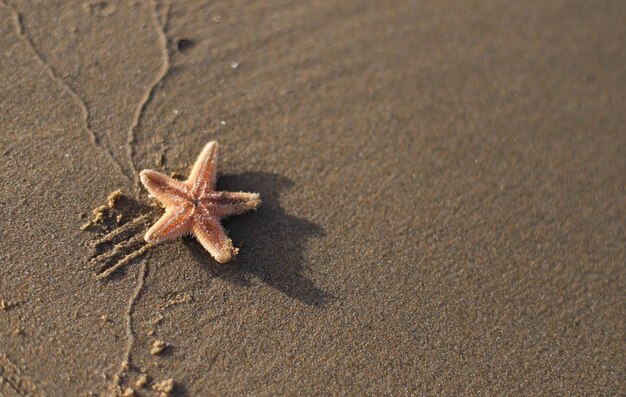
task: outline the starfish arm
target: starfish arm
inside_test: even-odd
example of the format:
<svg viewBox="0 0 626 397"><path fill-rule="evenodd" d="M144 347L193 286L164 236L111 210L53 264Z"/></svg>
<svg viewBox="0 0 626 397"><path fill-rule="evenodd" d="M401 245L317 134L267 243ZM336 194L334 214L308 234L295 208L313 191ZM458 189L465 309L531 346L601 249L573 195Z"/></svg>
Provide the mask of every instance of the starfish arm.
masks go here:
<svg viewBox="0 0 626 397"><path fill-rule="evenodd" d="M203 217L202 219L194 222L192 227L193 233L202 246L212 255L214 259L220 263L225 263L231 260L236 254L238 250L233 247L231 239L226 234L218 218L208 217Z"/></svg>
<svg viewBox="0 0 626 397"><path fill-rule="evenodd" d="M210 214L222 217L226 217L243 213L257 208L261 202L259 194L255 193L237 192L217 192L208 196L205 200L206 204L210 209Z"/></svg>
<svg viewBox="0 0 626 397"><path fill-rule="evenodd" d="M194 164L193 168L186 182L188 186L190 186L193 194L197 197L206 192L214 189L217 177L218 145L216 141L211 141L205 145L205 146Z"/></svg>
<svg viewBox="0 0 626 397"><path fill-rule="evenodd" d="M153 244L157 244L161 242L171 240L191 232L193 206L190 204L182 206L169 207L164 214L146 233L144 238L146 242Z"/></svg>
<svg viewBox="0 0 626 397"><path fill-rule="evenodd" d="M179 205L190 199L189 189L184 183L171 178L158 172L150 170L145 170L140 173L140 180L149 192L165 205Z"/></svg>

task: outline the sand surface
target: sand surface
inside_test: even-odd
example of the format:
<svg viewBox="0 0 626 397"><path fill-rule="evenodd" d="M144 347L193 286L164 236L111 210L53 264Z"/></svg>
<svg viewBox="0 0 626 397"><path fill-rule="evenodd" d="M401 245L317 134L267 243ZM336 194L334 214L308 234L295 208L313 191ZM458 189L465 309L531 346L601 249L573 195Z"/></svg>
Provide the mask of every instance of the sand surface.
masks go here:
<svg viewBox="0 0 626 397"><path fill-rule="evenodd" d="M559 395L626 395L625 295L626 287L626 7L622 1L243 1L0 1L0 396L102 396L134 390L138 396L285 395ZM203 144L218 139L222 155L218 188L259 192L264 202L259 210L224 222L241 254L229 265L217 265L192 237L145 250L140 235L159 212L137 182L137 172L145 168L185 176ZM126 265L103 280L96 276L122 260Z"/></svg>

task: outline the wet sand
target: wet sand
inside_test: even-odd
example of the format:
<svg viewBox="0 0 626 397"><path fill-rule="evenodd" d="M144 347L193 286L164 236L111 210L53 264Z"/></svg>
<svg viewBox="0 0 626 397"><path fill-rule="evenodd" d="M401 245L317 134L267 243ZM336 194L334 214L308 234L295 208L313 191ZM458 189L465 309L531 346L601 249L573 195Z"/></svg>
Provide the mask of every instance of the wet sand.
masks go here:
<svg viewBox="0 0 626 397"><path fill-rule="evenodd" d="M624 395L626 370L625 302L626 70L626 7L618 2L532 1L519 4L506 1L322 1L58 2L0 0L0 396L103 396L133 391L139 396L276 395ZM221 144L220 189L261 193L260 210L224 222L240 253L234 262L219 266L191 237L145 249L140 234L160 212L138 182L138 171L148 168L185 177L202 146L211 139ZM123 266L106 278L97 276L121 261Z"/></svg>

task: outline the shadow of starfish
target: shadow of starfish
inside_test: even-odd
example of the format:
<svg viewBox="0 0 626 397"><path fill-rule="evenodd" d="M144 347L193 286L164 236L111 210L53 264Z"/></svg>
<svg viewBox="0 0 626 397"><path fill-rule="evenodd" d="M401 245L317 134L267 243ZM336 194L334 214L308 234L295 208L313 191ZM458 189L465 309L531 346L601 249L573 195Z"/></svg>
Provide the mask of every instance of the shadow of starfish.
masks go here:
<svg viewBox="0 0 626 397"><path fill-rule="evenodd" d="M241 249L238 255L231 263L224 265L216 263L193 238L184 238L185 243L191 250L194 257L211 275L241 286L249 285L247 274L251 275L288 296L310 306L322 307L332 300L332 296L318 287L302 273L307 269L304 257L305 242L310 238L325 235L322 228L305 219L287 214L280 206L278 201L281 191L292 186L293 182L287 178L276 174L251 172L241 174L220 176L217 186L218 190L235 191L248 191L260 193L262 201L258 211L227 219L224 224L235 245Z"/></svg>

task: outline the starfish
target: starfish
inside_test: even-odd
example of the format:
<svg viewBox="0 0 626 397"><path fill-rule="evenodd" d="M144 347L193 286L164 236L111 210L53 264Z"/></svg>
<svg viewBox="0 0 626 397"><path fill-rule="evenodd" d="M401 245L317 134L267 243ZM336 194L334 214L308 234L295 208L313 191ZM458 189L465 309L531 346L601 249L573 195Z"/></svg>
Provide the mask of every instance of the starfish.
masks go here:
<svg viewBox="0 0 626 397"><path fill-rule="evenodd" d="M171 178L158 172L150 170L143 170L140 174L141 181L148 191L165 206L165 213L146 233L144 239L150 244L156 244L175 239L183 235L192 234L217 262L225 263L231 260L237 253L238 249L234 247L231 240L226 234L219 220L226 217L239 214L256 208L261 203L258 193L215 191L217 176L218 146L217 141L210 141L204 148L195 163L187 180L183 182Z"/></svg>

